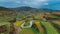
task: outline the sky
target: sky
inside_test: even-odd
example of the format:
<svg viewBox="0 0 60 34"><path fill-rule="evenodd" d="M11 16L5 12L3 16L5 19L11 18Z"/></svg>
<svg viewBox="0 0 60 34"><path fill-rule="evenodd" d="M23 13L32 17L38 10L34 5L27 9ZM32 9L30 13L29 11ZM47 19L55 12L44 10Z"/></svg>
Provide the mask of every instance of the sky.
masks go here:
<svg viewBox="0 0 60 34"><path fill-rule="evenodd" d="M0 0L0 6L11 8L19 7L23 6L27 6L35 8L45 8L57 10L60 10L60 0Z"/></svg>

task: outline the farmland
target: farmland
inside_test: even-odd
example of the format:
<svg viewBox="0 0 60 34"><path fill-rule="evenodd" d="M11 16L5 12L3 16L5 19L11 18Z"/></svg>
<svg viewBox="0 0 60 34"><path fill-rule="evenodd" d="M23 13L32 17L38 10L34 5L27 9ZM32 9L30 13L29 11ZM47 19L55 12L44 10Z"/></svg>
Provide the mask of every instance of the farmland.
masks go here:
<svg viewBox="0 0 60 34"><path fill-rule="evenodd" d="M45 10L41 9L43 10L39 9L39 10L34 8L30 8L29 10L26 8L27 9L23 8L21 10L21 7L18 11L15 9L11 10L7 9L9 10L3 9L1 10L0 8L0 21L3 25L4 24L7 22L9 23L10 20L17 20L13 23L15 25L13 26L20 28L21 29L20 34L60 34L60 12L54 11L51 10L50 13L48 9L43 9ZM15 12L15 10L16 10L16 11ZM47 10L48 10L48 11L47 12ZM8 11L9 11L9 12L8 13ZM45 11L46 11L46 12L45 13ZM16 19L14 19L14 18L15 18ZM2 23L3 22L5 23ZM31 25L31 23L32 23L32 24Z"/></svg>
<svg viewBox="0 0 60 34"><path fill-rule="evenodd" d="M60 33L60 29L58 30L58 28L60 28L60 24L59 23L60 23L60 21L59 21L59 17L55 16L51 14L51 15L50 14L43 15L41 16L42 18L39 18L40 15L39 16L36 15L36 16L33 16L37 18L32 18L32 17L26 18L27 21L30 21L33 20L34 21L31 28L21 28L23 30L20 32L20 34L23 34L24 33L24 34L28 34L29 32L30 34L59 34ZM20 26L21 24L19 24L19 23L21 23L21 22L18 21L18 23L16 22L15 23L17 23L15 26L18 24ZM58 26L56 26L54 24L58 25ZM45 16L45 18L43 18ZM57 18L57 19L54 19ZM23 20L20 20L23 21ZM58 28L55 27L58 27ZM26 21L24 20L24 21ZM43 13L44 14L44 13ZM22 23L23 23L23 22Z"/></svg>

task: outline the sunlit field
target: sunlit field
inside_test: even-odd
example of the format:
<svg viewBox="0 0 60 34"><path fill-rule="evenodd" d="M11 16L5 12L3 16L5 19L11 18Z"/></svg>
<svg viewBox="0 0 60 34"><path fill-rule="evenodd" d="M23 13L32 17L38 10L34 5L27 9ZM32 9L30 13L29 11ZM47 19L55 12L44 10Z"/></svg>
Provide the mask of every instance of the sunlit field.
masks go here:
<svg viewBox="0 0 60 34"><path fill-rule="evenodd" d="M46 12L45 14L43 11L42 13L36 13L36 14L25 14L24 16L23 14L19 14L19 13L17 15L16 14L13 14L14 12L13 13L7 13L7 14L5 13L0 16L1 19L0 21L1 23L0 24L1 27L2 25L7 25L8 28L7 29L6 32L8 34L10 32L10 30L13 32L14 29L9 26L12 26L13 27L13 26L16 27L20 29L20 31L19 34L60 34L60 14L57 13L54 13L52 12L52 13ZM2 31L2 33L6 33ZM3 13L2 11L1 13ZM6 17L5 15L7 15ZM15 21L13 22L13 21ZM1 33L1 31L0 32ZM9 15L10 14L10 15ZM12 14L13 14L13 15ZM3 16L2 15L3 15ZM11 20L11 21L10 21Z"/></svg>
<svg viewBox="0 0 60 34"><path fill-rule="evenodd" d="M14 25L21 28L21 30L20 34L59 34L60 32L60 22L58 18L60 18L60 17L59 17L52 15L48 16L50 15L46 15L45 17L41 16L43 18L38 18L38 16L35 17L37 18L34 18L30 19L32 18L27 18L27 21L25 22L25 21L25 20L18 21L14 23ZM21 26L24 22L28 24L31 20L32 21L33 19L32 26L27 28L22 28ZM27 24L24 25L26 26ZM51 17L52 16L54 17ZM57 18L57 19L56 20L56 18Z"/></svg>
<svg viewBox="0 0 60 34"><path fill-rule="evenodd" d="M60 0L0 0L0 34L60 34Z"/></svg>

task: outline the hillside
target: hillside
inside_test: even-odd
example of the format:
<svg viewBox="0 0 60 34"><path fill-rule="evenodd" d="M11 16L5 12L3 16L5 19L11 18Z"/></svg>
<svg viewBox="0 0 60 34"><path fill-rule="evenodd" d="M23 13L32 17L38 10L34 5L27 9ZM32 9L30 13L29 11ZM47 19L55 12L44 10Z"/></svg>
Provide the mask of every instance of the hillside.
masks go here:
<svg viewBox="0 0 60 34"><path fill-rule="evenodd" d="M37 8L31 8L31 7L17 7L17 8L6 8L6 7L0 7L0 21L7 21L8 20L8 21L14 19L14 18L21 19L25 18L26 16L29 16L29 15L32 17L32 16L39 17L40 16L42 17L41 15L44 15L45 13L53 13L53 12L56 12L59 13L59 11L58 10L51 10L51 9L37 9ZM42 14L40 15L40 14Z"/></svg>
<svg viewBox="0 0 60 34"><path fill-rule="evenodd" d="M5 21L13 19L15 15L15 12L14 11L9 9L10 8L0 7L0 21Z"/></svg>
<svg viewBox="0 0 60 34"><path fill-rule="evenodd" d="M31 7L5 8L5 7L0 7L0 23L4 22L4 25L5 23L8 23L4 21L9 21L11 23L11 21L14 21L14 26L16 26L21 28L21 31L20 34L27 34L27 33L30 33L30 34L59 34L60 33L60 10L42 9L42 8L38 9L37 8L31 8ZM32 21L32 26L28 28L24 28L21 25L24 24L23 26L25 27L26 25L29 25L29 22L31 23L30 21ZM15 19L15 18L17 18ZM1 21L3 21L1 22ZM17 20L17 21L16 20ZM16 22L15 21L16 21ZM25 24L24 24L25 23Z"/></svg>

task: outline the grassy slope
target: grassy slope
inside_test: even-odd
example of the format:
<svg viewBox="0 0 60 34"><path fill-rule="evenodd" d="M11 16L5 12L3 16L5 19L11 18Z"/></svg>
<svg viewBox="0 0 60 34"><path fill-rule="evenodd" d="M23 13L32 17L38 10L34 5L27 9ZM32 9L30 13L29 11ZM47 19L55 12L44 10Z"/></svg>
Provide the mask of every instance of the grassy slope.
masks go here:
<svg viewBox="0 0 60 34"><path fill-rule="evenodd" d="M58 34L57 30L48 22L43 22L41 23L45 26L47 34Z"/></svg>
<svg viewBox="0 0 60 34"><path fill-rule="evenodd" d="M35 34L33 30L30 28L24 28L26 29L21 29L23 30L19 33L22 34Z"/></svg>
<svg viewBox="0 0 60 34"><path fill-rule="evenodd" d="M21 32L19 33L22 34L35 34L34 31L30 28L23 28ZM14 25L18 27L22 26L20 25L25 21L17 21L19 22L15 22Z"/></svg>
<svg viewBox="0 0 60 34"><path fill-rule="evenodd" d="M42 27L40 22L38 21L34 23L37 25L37 26L40 32L40 34L44 34L44 31L43 27Z"/></svg>
<svg viewBox="0 0 60 34"><path fill-rule="evenodd" d="M20 27L21 25L24 21L23 19L22 21L18 21L14 23L14 26Z"/></svg>
<svg viewBox="0 0 60 34"><path fill-rule="evenodd" d="M60 25L60 20L56 20L52 22L56 24L59 25Z"/></svg>
<svg viewBox="0 0 60 34"><path fill-rule="evenodd" d="M0 26L5 25L9 28L6 29L9 30L5 33L8 34L9 33L10 25L10 23L8 22L0 22ZM1 33L0 32L0 34L1 34Z"/></svg>

